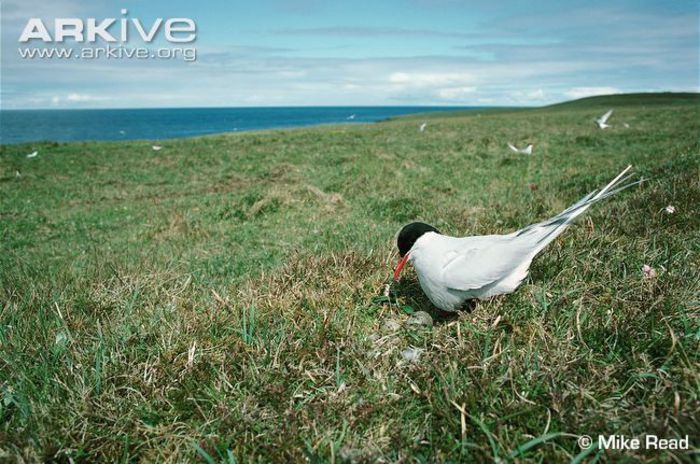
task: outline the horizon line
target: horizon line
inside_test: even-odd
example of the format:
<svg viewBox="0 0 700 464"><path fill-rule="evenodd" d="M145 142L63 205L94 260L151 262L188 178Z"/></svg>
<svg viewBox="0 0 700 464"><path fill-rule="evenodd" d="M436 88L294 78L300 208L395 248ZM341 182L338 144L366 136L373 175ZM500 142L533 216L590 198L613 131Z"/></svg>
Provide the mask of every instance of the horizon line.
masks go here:
<svg viewBox="0 0 700 464"><path fill-rule="evenodd" d="M170 106L138 107L93 107L71 108L42 107L32 108L0 108L0 111L73 111L106 110L137 110L182 109L252 109L269 108L273 109L288 108L444 108L449 109L472 108L541 108L553 105L600 97L607 97L637 95L666 94L688 94L700 96L700 90L692 90L672 91L663 91L629 92L595 95L555 101L537 105L529 104L515 104L511 105L505 104L482 105L466 104L414 104L392 105L349 105L345 104L335 105L330 104L326 105L262 105L256 106L252 105L232 106Z"/></svg>
<svg viewBox="0 0 700 464"><path fill-rule="evenodd" d="M95 107L73 108L39 107L41 108L0 108L0 111L67 111L114 110L146 110L169 109L255 109L268 108L272 109L295 108L404 108L440 108L451 109L474 108L534 108L537 106L527 105L452 105L430 104L417 104L413 105L271 105L249 106L177 106L133 107Z"/></svg>

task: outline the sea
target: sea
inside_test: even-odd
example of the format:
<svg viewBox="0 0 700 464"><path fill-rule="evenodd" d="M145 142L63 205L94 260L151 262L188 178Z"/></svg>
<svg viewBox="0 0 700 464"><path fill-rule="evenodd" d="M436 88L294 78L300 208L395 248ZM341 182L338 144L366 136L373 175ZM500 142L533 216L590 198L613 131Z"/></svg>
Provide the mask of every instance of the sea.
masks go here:
<svg viewBox="0 0 700 464"><path fill-rule="evenodd" d="M183 138L218 133L267 129L303 127L328 124L351 124L375 122L407 114L470 109L475 111L484 107L411 106L341 107L330 107L182 108L149 109L4 110L0 111L0 144L11 144L42 141L153 140Z"/></svg>

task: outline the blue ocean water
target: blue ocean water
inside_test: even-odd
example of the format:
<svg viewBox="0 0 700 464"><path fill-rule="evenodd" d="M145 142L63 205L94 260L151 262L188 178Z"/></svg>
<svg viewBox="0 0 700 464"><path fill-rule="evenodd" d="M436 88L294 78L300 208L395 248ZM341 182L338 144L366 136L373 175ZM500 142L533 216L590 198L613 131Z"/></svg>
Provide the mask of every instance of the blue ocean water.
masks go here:
<svg viewBox="0 0 700 464"><path fill-rule="evenodd" d="M0 110L0 143L7 144L37 141L63 141L161 139L189 137L223 132L308 126L323 124L372 122L406 114L459 109L479 109L479 107L444 107L406 106L396 107L383 106L379 107L286 107L133 109L65 110Z"/></svg>

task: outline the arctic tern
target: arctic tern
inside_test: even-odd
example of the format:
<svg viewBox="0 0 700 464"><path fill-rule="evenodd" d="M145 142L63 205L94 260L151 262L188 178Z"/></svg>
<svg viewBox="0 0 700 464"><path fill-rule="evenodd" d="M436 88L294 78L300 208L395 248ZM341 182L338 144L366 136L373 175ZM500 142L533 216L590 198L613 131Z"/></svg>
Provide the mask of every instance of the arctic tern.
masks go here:
<svg viewBox="0 0 700 464"><path fill-rule="evenodd" d="M576 217L582 214L593 204L642 181L628 182L632 175L628 173L633 166L629 166L599 191L593 191L559 214L549 219L506 235L496 235L457 237L443 235L434 227L425 223L415 222L404 226L398 235L397 244L401 258L394 273L394 281L398 281L402 270L408 261L413 264L421 287L428 298L436 307L449 312L458 310L466 300L477 298L482 299L515 291L526 277L533 258L566 229Z"/></svg>
<svg viewBox="0 0 700 464"><path fill-rule="evenodd" d="M605 129L612 126L606 123L614 111L611 109L602 116L594 121L596 122L596 123L600 129Z"/></svg>
<svg viewBox="0 0 700 464"><path fill-rule="evenodd" d="M521 154L530 155L532 154L533 146L533 144L528 144L527 146L523 148L519 148L508 142L508 146L513 152Z"/></svg>

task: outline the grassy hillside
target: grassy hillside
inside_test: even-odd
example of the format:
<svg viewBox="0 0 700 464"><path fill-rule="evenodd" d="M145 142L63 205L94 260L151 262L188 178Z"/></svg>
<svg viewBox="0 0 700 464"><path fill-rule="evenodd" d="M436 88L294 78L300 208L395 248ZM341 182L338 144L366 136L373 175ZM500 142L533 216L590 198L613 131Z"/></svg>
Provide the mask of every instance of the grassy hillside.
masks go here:
<svg viewBox="0 0 700 464"><path fill-rule="evenodd" d="M699 301L700 235L700 107L694 98L653 105L616 96L594 104L432 119L423 134L409 118L379 124L231 134L164 142L162 151L152 151L150 142L39 144L1 147L0 177L0 457L29 460L253 461L498 461L552 462L600 454L577 447L579 434L655 435L700 437ZM505 233L550 216L609 180L629 163L648 181L596 206L536 259L530 277L515 294L482 302L450 319L437 319L432 329L405 325L410 309L432 311L409 268L395 290L396 304L384 304L379 297L396 261L394 236L403 223L423 219L449 234ZM624 455L640 461L671 460L665 452L635 451ZM507 142L536 144L532 158L508 153ZM609 130L597 130L592 120L610 107L616 110ZM416 363L405 362L400 352L410 346L425 349ZM658 276L645 280L642 265L654 266ZM677 460L691 462L690 454L675 451Z"/></svg>
<svg viewBox="0 0 700 464"><path fill-rule="evenodd" d="M700 93L684 93L660 92L658 93L635 93L615 95L592 96L556 104L545 107L547 109L559 108L563 109L580 108L599 108L606 105L625 106L640 106L643 108L649 106L682 106L690 104L700 105Z"/></svg>
<svg viewBox="0 0 700 464"><path fill-rule="evenodd" d="M644 109L648 106L659 106L668 107L677 106L700 105L700 93L686 93L660 92L658 93L636 93L613 95L606 95L587 97L540 107L494 107L475 110L462 110L411 114L398 117L393 119L412 119L424 121L429 121L434 118L443 118L491 115L498 113L510 113L524 111L544 111L550 113L558 110L567 111L584 109L604 112L613 107L628 107Z"/></svg>

